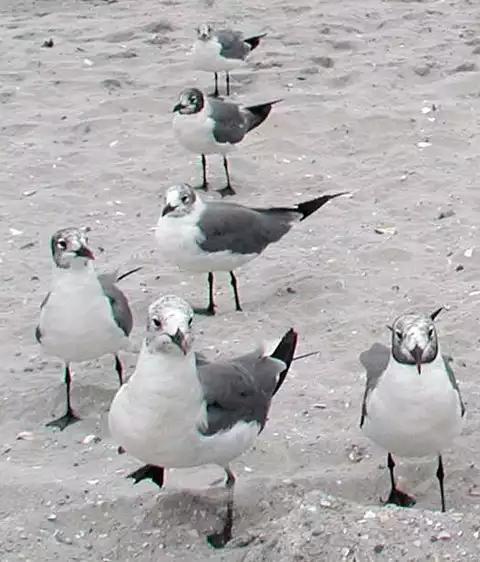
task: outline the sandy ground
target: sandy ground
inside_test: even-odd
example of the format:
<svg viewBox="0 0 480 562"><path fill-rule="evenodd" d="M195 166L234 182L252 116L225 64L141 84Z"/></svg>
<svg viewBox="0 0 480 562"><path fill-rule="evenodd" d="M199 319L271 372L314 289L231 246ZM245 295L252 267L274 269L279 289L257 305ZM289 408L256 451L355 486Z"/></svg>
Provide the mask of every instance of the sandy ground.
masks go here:
<svg viewBox="0 0 480 562"><path fill-rule="evenodd" d="M191 0L50 1L1 0L0 158L1 296L0 557L1 561L264 561L477 560L479 546L479 395L478 384L479 253L478 132L480 9L475 1L287 0L214 2L213 6ZM355 197L332 202L238 274L245 313L234 313L227 277L220 281L217 318L197 320L197 345L210 355L240 352L293 326L300 332L299 353L321 348L320 356L296 363L272 408L269 424L255 448L234 464L238 475L236 539L226 551L212 551L203 536L217 524L223 508L222 487L211 483L223 474L216 467L169 472L162 493L149 483L134 486L123 477L139 464L133 458L117 455L106 425L106 412L117 386L111 358L75 366L74 404L84 420L60 434L43 427L63 406L61 363L44 357L33 336L39 305L50 283L49 237L55 229L71 224L90 225L99 271L143 265L144 269L121 283L135 311L134 346L139 349L147 305L161 294L174 291L198 304L206 299L205 279L180 273L159 260L151 228L157 220L163 191L174 182L199 180L199 163L176 143L171 130L171 109L180 90L190 84L212 89L213 76L192 71L187 57L197 23L204 19L269 34L251 59L251 70L234 74L234 98L244 102L284 97L263 126L250 135L230 161L238 201L264 205L296 203L326 191L351 190ZM448 514L441 514L433 461L400 465L403 487L418 496L416 509L382 508L379 499L389 491L384 454L360 435L358 420L364 380L357 355L376 339L388 343L387 322L412 307L431 312L441 304L450 308L437 318L444 349L455 357L454 365L468 409L468 424L452 450L445 452ZM212 181L223 186L221 161L212 159ZM135 353L123 355L130 373L135 363ZM87 435L97 435L101 441L83 443ZM41 47L51 37L54 47Z"/></svg>

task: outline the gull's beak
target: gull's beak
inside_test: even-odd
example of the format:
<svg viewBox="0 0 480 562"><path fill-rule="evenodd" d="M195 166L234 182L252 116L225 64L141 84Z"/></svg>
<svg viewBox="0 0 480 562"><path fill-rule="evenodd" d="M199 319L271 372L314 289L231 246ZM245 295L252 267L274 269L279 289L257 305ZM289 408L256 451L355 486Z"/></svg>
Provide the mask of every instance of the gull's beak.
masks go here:
<svg viewBox="0 0 480 562"><path fill-rule="evenodd" d="M173 343L174 343L181 349L185 356L187 354L188 350L188 345L185 336L181 330L177 329L176 333L172 336L170 336Z"/></svg>
<svg viewBox="0 0 480 562"><path fill-rule="evenodd" d="M162 217L170 213L176 208L169 204L166 204L162 211Z"/></svg>
<svg viewBox="0 0 480 562"><path fill-rule="evenodd" d="M413 357L417 368L418 374L421 374L422 359L423 353L423 349L417 345L416 345L414 349L410 352Z"/></svg>
<svg viewBox="0 0 480 562"><path fill-rule="evenodd" d="M77 257L81 257L86 258L92 260L96 259L95 258L92 252L89 248L84 245L81 245L79 249L74 252Z"/></svg>
<svg viewBox="0 0 480 562"><path fill-rule="evenodd" d="M173 111L174 113L179 111L184 107L182 103L180 102L178 103L174 106Z"/></svg>

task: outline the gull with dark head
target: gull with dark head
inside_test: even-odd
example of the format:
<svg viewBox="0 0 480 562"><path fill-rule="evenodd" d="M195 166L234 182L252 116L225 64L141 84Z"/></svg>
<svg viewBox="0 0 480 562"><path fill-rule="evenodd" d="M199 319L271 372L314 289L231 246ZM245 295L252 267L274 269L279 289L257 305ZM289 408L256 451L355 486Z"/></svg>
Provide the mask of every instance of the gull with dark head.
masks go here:
<svg viewBox="0 0 480 562"><path fill-rule="evenodd" d="M209 24L202 24L196 28L197 37L192 50L194 66L195 68L209 72L213 72L215 77L215 90L213 95L217 97L219 94L218 83L218 73L224 71L226 74L226 95L230 96L230 71L239 68L247 66L246 60L248 56L259 44L261 39L267 35L266 33L257 34L245 37L242 32L233 30L227 28L215 30L213 26Z"/></svg>
<svg viewBox="0 0 480 562"><path fill-rule="evenodd" d="M254 351L227 361L198 361L194 349L193 318L195 313L187 302L173 294L157 299L149 308L145 336L134 374L119 390L112 403L109 414L109 426L113 437L123 450L146 464L128 476L137 483L148 478L160 486L164 485L164 468L181 468L215 464L225 469L228 498L226 516L221 531L208 536L209 543L216 547L223 547L232 537L234 475L229 464L251 447L265 426L272 399L283 383L293 359L298 335L290 328L270 350L263 346Z"/></svg>
<svg viewBox="0 0 480 562"><path fill-rule="evenodd" d="M120 386L123 382L123 368L118 353L121 349L129 349L129 337L133 324L132 314L127 299L120 289L116 286L116 282L137 271L142 268L136 268L119 277L116 273L97 275L93 266L94 255L88 244L86 229L70 228L59 229L51 238L51 250L53 261L53 277L51 290L42 302L39 321L35 333L38 342L47 354L62 359L65 363L64 379L66 386L66 414L46 425L62 429L79 419L72 409L70 393L71 381L70 363L93 360L107 354L113 354Z"/></svg>
<svg viewBox="0 0 480 562"><path fill-rule="evenodd" d="M277 242L297 223L311 215L332 199L347 194L343 192L321 196L289 207L253 208L222 201L203 201L197 192L187 184L179 184L169 188L165 195L165 203L157 223L155 236L163 256L170 262L187 271L208 273L209 301L207 308L195 312L213 315L215 311L213 283L215 271L229 271L237 311L242 311L234 270L257 257L272 243Z"/></svg>
<svg viewBox="0 0 480 562"><path fill-rule="evenodd" d="M445 512L444 475L442 452L461 432L465 410L458 385L448 359L441 354L440 345L434 321L442 308L429 315L418 313L408 313L397 318L391 327L391 349L377 343L359 357L367 372L367 379L360 424L364 433L377 444L388 452L387 463L390 474L391 491L387 502L406 507L416 504L414 498L397 488L394 476L394 455L406 457L423 457L437 455L438 465L436 475L440 486L441 508Z"/></svg>
<svg viewBox="0 0 480 562"><path fill-rule="evenodd" d="M196 154L201 155L203 179L200 189L208 190L206 162L206 155L217 154L222 155L227 184L224 188L218 191L223 196L236 194L231 184L227 155L237 144L241 142L247 133L253 130L263 123L268 116L274 104L279 103L280 99L256 105L243 106L206 96L203 92L196 88L188 88L181 92L178 101L173 109L174 115L173 126L176 137L184 148Z"/></svg>

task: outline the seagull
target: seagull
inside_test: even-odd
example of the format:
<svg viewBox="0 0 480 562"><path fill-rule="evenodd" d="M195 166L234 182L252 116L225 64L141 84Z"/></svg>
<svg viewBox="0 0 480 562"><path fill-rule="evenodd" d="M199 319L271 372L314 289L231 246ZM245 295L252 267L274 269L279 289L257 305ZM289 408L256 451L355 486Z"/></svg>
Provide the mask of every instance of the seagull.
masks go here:
<svg viewBox="0 0 480 562"><path fill-rule="evenodd" d="M79 420L71 405L70 391L71 383L70 363L87 361L113 353L120 386L123 384L123 367L117 352L129 348L129 336L133 326L132 314L126 297L115 283L142 268L138 267L120 276L116 272L97 275L93 265L94 256L89 246L85 229L71 227L58 230L51 238L51 249L53 260L53 281L51 289L41 304L39 322L35 331L36 340L47 354L62 359L65 363L64 379L66 387L66 414L46 424L63 430L69 425Z"/></svg>
<svg viewBox="0 0 480 562"><path fill-rule="evenodd" d="M461 433L465 408L453 371L446 356L442 356L434 320L443 308L439 309L429 316L419 313L409 313L398 317L390 328L392 335L391 350L377 342L367 351L361 354L360 359L366 370L367 379L361 414L360 427L369 438L388 452L387 461L391 483L391 491L387 502L404 507L412 507L416 500L396 487L394 472L395 463L392 455L407 457L421 457L433 455L438 456L437 478L439 483L441 499L441 510L445 513L444 474L442 451Z"/></svg>
<svg viewBox="0 0 480 562"><path fill-rule="evenodd" d="M215 31L212 25L207 24L203 24L196 28L197 38L193 47L193 57L194 65L197 69L215 73L215 87L214 96L218 97L219 93L218 86L218 72L226 71L226 95L230 96L230 78L229 71L247 66L246 58L259 44L261 39L267 35L267 33L246 37L241 32L228 29L220 29Z"/></svg>
<svg viewBox="0 0 480 562"><path fill-rule="evenodd" d="M246 134L262 124L268 116L273 105L281 101L280 99L257 105L243 107L233 103L210 97L205 95L197 88L187 88L180 93L178 102L173 109L174 114L173 123L174 133L182 146L193 153L201 155L203 178L203 182L199 189L208 190L206 163L206 155L219 154L223 155L223 163L227 181L227 185L218 192L223 196L234 195L235 191L231 184L227 158L227 153L231 151L237 143L241 142Z"/></svg>
<svg viewBox="0 0 480 562"><path fill-rule="evenodd" d="M199 361L193 347L193 310L187 302L174 295L165 295L149 306L146 332L134 374L118 391L111 405L108 420L110 431L115 440L127 453L147 464L128 476L136 483L149 478L161 488L164 482L164 469L192 467L215 464L223 468L226 474L226 487L228 495L227 512L222 530L207 537L210 544L220 549L232 538L235 476L230 467L231 462L252 447L265 426L272 398L282 385L294 356L298 335L293 329L288 330L271 351L265 345L252 352L227 361Z"/></svg>
<svg viewBox="0 0 480 562"><path fill-rule="evenodd" d="M279 241L292 227L297 222L304 220L332 199L347 194L346 192L324 195L290 207L253 208L222 201L203 201L197 192L187 184L179 184L169 188L165 195L165 203L155 230L156 239L163 255L170 262L187 271L208 273L209 303L207 309L196 309L197 314L215 315L214 291L213 287L215 271L228 271L234 295L236 310L241 311L237 280L233 271L261 254L269 244Z"/></svg>

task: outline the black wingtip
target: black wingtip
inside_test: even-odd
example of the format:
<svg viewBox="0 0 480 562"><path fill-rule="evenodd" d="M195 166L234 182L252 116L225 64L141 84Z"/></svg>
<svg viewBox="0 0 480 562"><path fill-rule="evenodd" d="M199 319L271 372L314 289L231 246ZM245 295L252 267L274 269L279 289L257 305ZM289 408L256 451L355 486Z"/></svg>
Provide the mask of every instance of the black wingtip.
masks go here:
<svg viewBox="0 0 480 562"><path fill-rule="evenodd" d="M302 214L302 218L299 220L303 220L315 212L323 206L328 202L333 199L344 195L348 195L349 192L339 192L341 193L330 194L324 195L320 197L301 203L296 206L297 210Z"/></svg>
<svg viewBox="0 0 480 562"><path fill-rule="evenodd" d="M251 51L258 47L262 38L263 38L267 35L266 31L265 33L250 37L244 39L244 42L247 43L250 47Z"/></svg>
<svg viewBox="0 0 480 562"><path fill-rule="evenodd" d="M298 340L298 333L291 327L285 334L273 352L270 357L283 361L286 365L285 370L280 374L278 382L273 393L274 396L282 385L285 379L293 360Z"/></svg>
<svg viewBox="0 0 480 562"><path fill-rule="evenodd" d="M136 272L137 272L144 268L141 266L139 266L135 268L131 270L130 270L123 274L117 277L117 282L120 281L125 278Z"/></svg>
<svg viewBox="0 0 480 562"><path fill-rule="evenodd" d="M249 117L249 122L248 131L251 131L256 128L265 121L270 113L273 106L274 105L284 100L282 99L278 99L266 103L245 107L244 109L247 113Z"/></svg>

